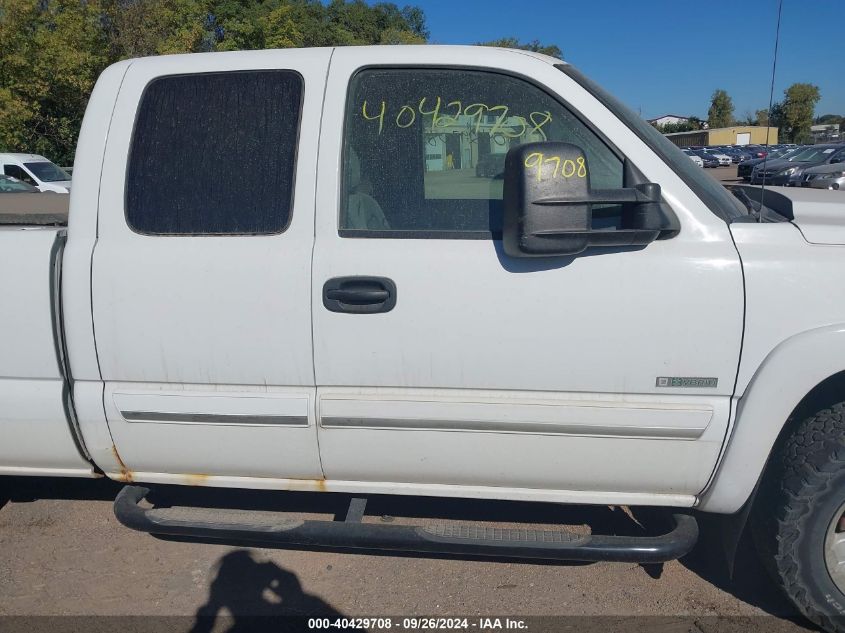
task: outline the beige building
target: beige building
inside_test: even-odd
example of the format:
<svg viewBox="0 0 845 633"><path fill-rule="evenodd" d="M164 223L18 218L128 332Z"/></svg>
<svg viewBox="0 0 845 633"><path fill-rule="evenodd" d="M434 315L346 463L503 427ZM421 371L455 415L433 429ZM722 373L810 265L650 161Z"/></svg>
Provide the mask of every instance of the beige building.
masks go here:
<svg viewBox="0 0 845 633"><path fill-rule="evenodd" d="M778 128L774 127L769 128L761 126L734 126L723 128L713 128L701 130L666 134L667 138L675 144L681 147L722 145L739 145L758 144L762 145L767 143L767 129L768 131L768 144L774 144L778 143Z"/></svg>

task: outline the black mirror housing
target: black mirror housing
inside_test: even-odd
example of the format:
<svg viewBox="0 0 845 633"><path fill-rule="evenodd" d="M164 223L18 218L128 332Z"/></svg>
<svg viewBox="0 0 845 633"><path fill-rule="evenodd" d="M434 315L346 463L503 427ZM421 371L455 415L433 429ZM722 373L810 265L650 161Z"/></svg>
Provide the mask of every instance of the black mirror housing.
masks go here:
<svg viewBox="0 0 845 633"><path fill-rule="evenodd" d="M663 206L659 184L643 182L631 188L591 190L589 168L584 151L576 145L562 142L539 142L516 146L508 152L505 165L504 188L503 245L507 255L514 257L544 257L577 254L593 246L629 246L644 245L656 239L666 232L677 232L678 226L674 215ZM622 228L615 230L593 230L592 225L592 206L599 204L623 204ZM634 175L626 164L626 183Z"/></svg>
<svg viewBox="0 0 845 633"><path fill-rule="evenodd" d="M583 151L575 145L555 142L521 144L508 151L505 164L503 233L504 247L507 254L513 256L547 256L566 252L577 253L588 247L591 215L589 204L570 204L564 209L542 202L559 197L575 200L586 198L590 190L590 180Z"/></svg>

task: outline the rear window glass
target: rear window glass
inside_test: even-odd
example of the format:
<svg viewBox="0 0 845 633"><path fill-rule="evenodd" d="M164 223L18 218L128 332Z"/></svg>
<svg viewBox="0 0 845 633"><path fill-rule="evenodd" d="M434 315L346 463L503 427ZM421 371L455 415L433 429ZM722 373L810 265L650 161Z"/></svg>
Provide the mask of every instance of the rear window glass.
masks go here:
<svg viewBox="0 0 845 633"><path fill-rule="evenodd" d="M302 77L296 72L275 70L168 76L150 82L142 98L134 129L127 174L126 215L129 226L140 233L181 235L252 234L280 233L288 224L291 212L296 153L303 87Z"/></svg>

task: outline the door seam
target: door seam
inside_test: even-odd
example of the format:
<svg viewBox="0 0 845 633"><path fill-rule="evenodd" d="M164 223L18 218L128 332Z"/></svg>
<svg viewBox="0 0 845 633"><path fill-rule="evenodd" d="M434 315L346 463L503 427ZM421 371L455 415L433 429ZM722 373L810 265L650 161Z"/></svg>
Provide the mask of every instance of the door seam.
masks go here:
<svg viewBox="0 0 845 633"><path fill-rule="evenodd" d="M316 281L315 276L315 258L317 234L317 208L318 188L320 180L320 155L323 131L323 120L332 60L336 49L332 47L327 65L320 111L317 140L316 164L314 185L314 206L312 216L313 240L312 238L310 269L310 292L309 301L311 332L311 346L314 406L314 416L315 428L314 435L316 443L319 468L323 479L325 479L325 471L322 459L322 452L320 446L320 421L319 390L316 377L315 330L315 324L314 289Z"/></svg>

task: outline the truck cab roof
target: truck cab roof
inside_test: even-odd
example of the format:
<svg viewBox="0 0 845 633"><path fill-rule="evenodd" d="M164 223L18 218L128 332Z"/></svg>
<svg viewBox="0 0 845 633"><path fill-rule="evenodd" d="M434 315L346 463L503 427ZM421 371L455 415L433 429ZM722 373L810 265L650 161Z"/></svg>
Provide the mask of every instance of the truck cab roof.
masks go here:
<svg viewBox="0 0 845 633"><path fill-rule="evenodd" d="M27 153L0 153L0 159L5 159L9 158L17 160L23 162L23 161L34 162L51 162L45 157L40 155Z"/></svg>
<svg viewBox="0 0 845 633"><path fill-rule="evenodd" d="M419 49L419 45L374 45L370 46L316 47L304 49L295 48L285 49L270 49L243 51L231 51L166 55L134 58L118 62L113 66L128 64L156 64L162 60L177 57L189 57L195 60L203 58L220 56L255 57L269 54L278 55L286 55L306 50L314 52L330 50L336 53L348 51L371 52L375 58L382 57L388 60L397 52ZM473 45L426 45L425 49L451 52L464 63L470 61L465 57L469 54L488 54L492 51L498 51L515 55L528 56L545 62L551 65L569 64L561 59L537 52L520 49Z"/></svg>

